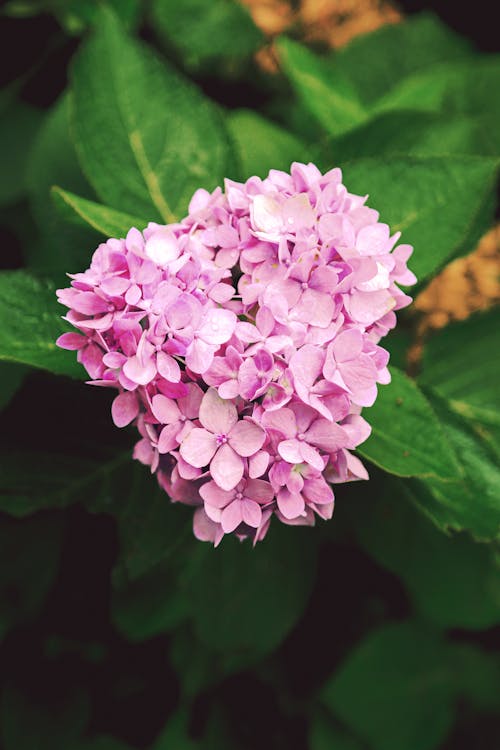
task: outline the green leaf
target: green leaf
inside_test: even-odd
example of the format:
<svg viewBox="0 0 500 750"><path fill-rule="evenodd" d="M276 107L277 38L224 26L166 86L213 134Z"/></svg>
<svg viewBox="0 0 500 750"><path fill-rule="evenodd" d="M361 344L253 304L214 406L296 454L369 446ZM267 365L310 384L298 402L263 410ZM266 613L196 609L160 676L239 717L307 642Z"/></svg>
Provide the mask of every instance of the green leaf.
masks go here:
<svg viewBox="0 0 500 750"><path fill-rule="evenodd" d="M446 437L428 401L415 382L396 368L391 368L392 381L390 385L380 387L379 394L374 406L363 412L372 427L372 434L358 450L360 454L385 470L398 476L407 477L412 476L450 478L459 476L459 470L453 452L447 442Z"/></svg>
<svg viewBox="0 0 500 750"><path fill-rule="evenodd" d="M118 520L120 542L120 555L115 572L115 582L126 580L135 581L159 563L171 559L192 535L191 525L192 521L191 514L186 508L171 502L167 494L159 485L157 479L143 466L136 461L129 460L121 469L114 484L110 504L108 491L91 503L91 510L98 511L111 512Z"/></svg>
<svg viewBox="0 0 500 750"><path fill-rule="evenodd" d="M27 372L27 368L23 365L20 365L8 362L0 362L0 381L2 385L0 393L0 410L2 410L6 407L21 385Z"/></svg>
<svg viewBox="0 0 500 750"><path fill-rule="evenodd" d="M283 128L271 121L250 110L241 109L228 113L227 124L236 145L242 170L241 178L245 180L254 174L262 178L267 177L269 169L289 170L292 162L297 161L308 162L310 153L310 148L295 136Z"/></svg>
<svg viewBox="0 0 500 750"><path fill-rule="evenodd" d="M500 426L500 391L498 383L500 364L499 332L500 328L500 310L494 309L484 313L478 313L463 322L455 323L433 334L426 342L423 355L422 372L419 377L419 382L424 386L430 387L439 395L448 400L450 407L464 417Z"/></svg>
<svg viewBox="0 0 500 750"><path fill-rule="evenodd" d="M325 716L321 713L316 713L310 723L309 742L308 746L309 750L364 750L363 744L350 734L336 727L330 717Z"/></svg>
<svg viewBox="0 0 500 750"><path fill-rule="evenodd" d="M453 704L454 690L443 642L434 634L408 622L388 625L370 634L354 650L323 690L322 698L326 706L375 750L431 750L440 746L452 725L454 714Z"/></svg>
<svg viewBox="0 0 500 750"><path fill-rule="evenodd" d="M36 516L25 520L21 523L12 519L2 518L0 525L0 641L12 626L28 621L41 606L52 584L58 569L59 557L63 528L61 517Z"/></svg>
<svg viewBox="0 0 500 750"><path fill-rule="evenodd" d="M277 647L302 614L315 578L316 552L313 538L302 529L281 528L277 524L269 533L267 538L254 549L248 544L241 544L229 538L217 549L200 547L186 585L191 600L196 603L193 613L195 631L202 642L217 651L233 651L243 655L260 655Z"/></svg>
<svg viewBox="0 0 500 750"><path fill-rule="evenodd" d="M500 138L495 139L496 133L495 124L486 117L477 117L449 115L411 111L395 111L377 116L330 143L327 148L323 149L322 162L326 164L338 161L346 162L350 160L391 155L439 156L457 154L495 156L500 154Z"/></svg>
<svg viewBox="0 0 500 750"><path fill-rule="evenodd" d="M130 641L141 641L172 630L185 620L190 613L191 603L185 595L178 582L178 564L174 564L169 553L167 540L164 551L166 560L132 582L113 589L111 605L111 617L116 628ZM121 556L127 555L127 546L122 542ZM148 505L142 497L145 513L148 513ZM147 540L142 544L147 548ZM166 502L170 501L165 497Z"/></svg>
<svg viewBox="0 0 500 750"><path fill-rule="evenodd" d="M61 214L69 222L74 222L80 225L90 226L104 236L121 238L125 236L130 228L135 227L142 231L148 222L118 211L107 206L102 205L81 197L55 186L51 191L53 199Z"/></svg>
<svg viewBox="0 0 500 750"><path fill-rule="evenodd" d="M342 72L334 68L329 60L320 57L298 43L283 37L277 44L280 63L301 102L317 119L328 133L334 136L338 136L363 122L369 116L361 103L354 88Z"/></svg>
<svg viewBox="0 0 500 750"><path fill-rule="evenodd" d="M250 56L263 42L263 35L253 22L247 9L234 0L212 0L208 3L204 0L185 0L180 7L176 0L154 0L152 7L152 16L155 29L170 47L177 51L186 69L204 74L214 61L226 60L230 64Z"/></svg>
<svg viewBox="0 0 500 750"><path fill-rule="evenodd" d="M109 735L101 735L90 740L84 741L71 747L71 750L134 750L131 746Z"/></svg>
<svg viewBox="0 0 500 750"><path fill-rule="evenodd" d="M87 724L89 712L89 704L87 696L80 692L68 691L58 702L57 708L44 704L46 696L42 697L42 703L29 699L12 688L7 688L3 691L1 706L1 735L5 750L68 750L74 747Z"/></svg>
<svg viewBox="0 0 500 750"><path fill-rule="evenodd" d="M334 56L334 67L348 78L365 104L370 105L383 96L400 81L417 72L442 62L462 60L470 55L470 43L465 39L455 34L449 27L442 23L432 14L422 13L406 19L403 23L386 25L371 34L358 37Z"/></svg>
<svg viewBox="0 0 500 750"><path fill-rule="evenodd" d="M129 455L106 460L89 459L78 456L48 453L43 451L35 452L4 450L0 454L0 510L16 517L22 517L43 509L64 507L82 498L90 487L101 482L130 459ZM25 469L27 464L30 468L29 473Z"/></svg>
<svg viewBox="0 0 500 750"><path fill-rule="evenodd" d="M63 221L51 198L50 189L55 184L62 184L64 188L89 198L93 198L93 192L83 176L77 160L75 150L70 138L68 112L68 96L63 96L47 114L35 142L28 171L28 187L31 209L38 228L38 240L25 245L25 255L29 266L44 274L54 277L62 284L65 272L77 272L87 267L92 253L100 239L99 234L89 227L75 226Z"/></svg>
<svg viewBox="0 0 500 750"><path fill-rule="evenodd" d="M380 490L364 502L355 501L352 511L356 518L353 528L363 547L381 564L402 579L418 611L429 620L441 627L479 629L489 628L500 622L500 564L493 546L475 542L466 534L447 536L443 534L405 498L399 482L387 479Z"/></svg>
<svg viewBox="0 0 500 750"><path fill-rule="evenodd" d="M497 160L478 157L455 156L451 157L395 157L391 159L366 159L344 165L344 182L350 192L369 196L368 204L381 212L381 220L388 223L392 231L402 231L402 241L413 245L415 250L409 265L421 282L459 254L474 249L470 242L470 233L487 229L492 219L488 212L494 196L498 166Z"/></svg>
<svg viewBox="0 0 500 750"><path fill-rule="evenodd" d="M48 0L53 4L55 13L59 21L69 34L81 34L89 27L95 26L98 22L99 16L100 0L64 0ZM141 13L141 0L107 0L108 5L119 15L121 22L127 29L134 28L138 23Z"/></svg>
<svg viewBox="0 0 500 750"><path fill-rule="evenodd" d="M423 488L418 485L408 487L414 493L416 501L442 530L469 530L477 540L486 541L500 537L500 499L498 491L500 484L500 470L498 462L498 455L468 422L449 410L446 403L434 396L428 390L427 394L444 432L458 459L462 476L454 482L441 482L437 480L427 479Z"/></svg>
<svg viewBox="0 0 500 750"><path fill-rule="evenodd" d="M56 346L55 342L59 335L68 330L68 326L60 319L64 311L57 301L54 288L47 282L41 281L23 271L5 271L0 274L0 318L5 321L0 333L0 361L14 362L48 370L56 374L63 374L78 378L86 377L83 368L76 361L73 353L63 351Z"/></svg>
<svg viewBox="0 0 500 750"><path fill-rule="evenodd" d="M125 35L117 19L109 9L102 8L96 32L80 50L75 60L73 70L73 113L77 149L83 167L102 201L120 210L149 219L170 222L185 214L190 196L198 187L213 189L229 171L234 159L219 111L198 89L156 58L148 48Z"/></svg>
<svg viewBox="0 0 500 750"><path fill-rule="evenodd" d="M499 654L482 650L470 643L455 643L450 650L450 661L454 679L454 683L458 693L480 711L491 711L497 714L500 709L500 661Z"/></svg>
<svg viewBox="0 0 500 750"><path fill-rule="evenodd" d="M2 168L0 183L0 205L11 203L22 197L26 190L26 175L31 146L42 121L42 112L21 102L9 102L9 107L1 107L0 118L0 161Z"/></svg>
<svg viewBox="0 0 500 750"><path fill-rule="evenodd" d="M188 712L184 709L180 709L172 715L160 735L152 746L151 750L184 750L199 750L200 744L189 737L188 728Z"/></svg>

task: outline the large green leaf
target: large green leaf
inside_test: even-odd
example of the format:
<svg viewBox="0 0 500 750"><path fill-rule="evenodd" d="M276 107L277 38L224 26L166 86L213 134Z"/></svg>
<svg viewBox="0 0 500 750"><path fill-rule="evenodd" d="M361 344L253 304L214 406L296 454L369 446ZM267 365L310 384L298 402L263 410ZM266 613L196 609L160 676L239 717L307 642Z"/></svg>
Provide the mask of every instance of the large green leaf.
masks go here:
<svg viewBox="0 0 500 750"><path fill-rule="evenodd" d="M493 546L475 542L466 534L447 536L442 533L406 498L399 482L387 479L377 492L361 502L357 500L351 510L355 517L354 530L363 547L379 562L401 578L409 592L418 611L431 621L442 627L479 629L491 627L500 622L500 561L497 557L497 551Z"/></svg>
<svg viewBox="0 0 500 750"><path fill-rule="evenodd" d="M3 518L0 527L0 641L12 626L24 622L34 615L42 604L57 572L63 528L61 517L36 516L21 522L11 519Z"/></svg>
<svg viewBox="0 0 500 750"><path fill-rule="evenodd" d="M372 434L359 449L360 454L378 466L395 475L407 477L412 476L450 478L459 476L459 470L453 452L448 444L446 437L428 401L415 382L395 367L391 368L392 381L389 386L380 386L378 397L373 407L362 412L372 427Z"/></svg>
<svg viewBox="0 0 500 750"><path fill-rule="evenodd" d="M117 19L109 9L103 8L100 14L97 30L78 53L73 69L73 108L76 143L82 166L102 200L116 209L153 220L173 221L185 213L190 196L199 187L213 189L229 171L234 159L220 114L216 108L198 89L156 58L148 48L126 36Z"/></svg>
<svg viewBox="0 0 500 750"><path fill-rule="evenodd" d="M418 380L422 385L430 387L438 394L449 401L451 407L465 417L495 425L500 425L500 390L499 383L500 361L500 309L494 309L484 313L478 313L465 321L453 324L434 334L427 340L424 349L421 373Z"/></svg>
<svg viewBox="0 0 500 750"><path fill-rule="evenodd" d="M452 156L446 157L399 157L361 160L344 165L344 181L349 191L363 195L369 194L368 204L381 213L381 220L387 222L393 232L400 230L402 234L402 241L414 245L415 251L409 264L421 283L459 253L473 249L471 233L476 237L478 231L486 231L491 221L494 195L498 165L497 160L479 157Z"/></svg>
<svg viewBox="0 0 500 750"><path fill-rule="evenodd" d="M1 734L4 750L69 750L77 744L88 721L89 703L87 696L80 692L68 691L60 697L57 706L51 705L45 696L37 696L38 700L23 695L13 688L6 688L3 693L1 704ZM48 695L52 687L48 680Z"/></svg>
<svg viewBox="0 0 500 750"><path fill-rule="evenodd" d="M392 155L439 156L456 154L487 155L500 156L500 139L497 135L496 122L483 115L475 117L412 111L407 110L381 114L331 142L326 149L322 149L320 156L320 163L342 162L362 158Z"/></svg>
<svg viewBox="0 0 500 750"><path fill-rule="evenodd" d="M20 386L27 372L27 368L23 365L7 362L0 362L0 380L1 384L0 399L0 410L4 409L8 404Z"/></svg>
<svg viewBox="0 0 500 750"><path fill-rule="evenodd" d="M84 369L76 362L74 354L63 351L56 346L55 341L69 327L60 319L64 309L57 302L54 288L47 282L41 281L23 271L5 271L0 274L0 318L4 322L0 334L0 360L20 363L47 370L57 374L64 374L79 378L85 377Z"/></svg>
<svg viewBox="0 0 500 750"><path fill-rule="evenodd" d="M11 203L22 197L26 190L26 175L31 146L42 121L42 112L21 102L11 102L9 97L4 94L0 103L0 161L2 165L2 170L0 180L0 205Z"/></svg>
<svg viewBox="0 0 500 750"><path fill-rule="evenodd" d="M88 266L91 255L99 240L99 234L90 227L70 225L62 219L51 198L50 189L55 184L59 184L68 189L88 198L93 198L93 192L82 174L70 136L68 98L65 94L48 112L35 141L28 169L27 181L31 208L38 230L37 241L25 244L25 256L30 267L57 279L62 285L65 272L79 272Z"/></svg>
<svg viewBox="0 0 500 750"><path fill-rule="evenodd" d="M412 74L443 62L463 59L470 55L470 42L458 36L448 27L431 14L423 13L406 19L403 23L383 26L372 34L358 37L333 57L334 66L351 81L363 101L368 105L372 104L400 81Z"/></svg>
<svg viewBox="0 0 500 750"><path fill-rule="evenodd" d="M430 750L439 747L452 725L454 715L453 704L454 690L443 642L437 636L409 622L388 625L370 634L347 658L343 665L324 688L322 698L327 707L361 737L375 750Z"/></svg>
<svg viewBox="0 0 500 750"><path fill-rule="evenodd" d="M61 214L69 222L73 222L85 226L89 226L107 237L125 237L129 229L133 227L142 230L148 224L146 220L137 218L81 197L55 186L51 190L53 199Z"/></svg>
<svg viewBox="0 0 500 750"><path fill-rule="evenodd" d="M254 550L249 543L240 545L235 539L226 539L218 549L200 547L187 582L187 590L194 604L193 613L195 629L201 640L210 647L217 650L259 655L275 648L290 630L301 615L308 598L315 577L316 549L309 530L288 528L277 524L270 531L268 537Z"/></svg>
<svg viewBox="0 0 500 750"><path fill-rule="evenodd" d="M311 111L327 132L334 136L338 136L356 126L367 119L368 114L359 99L356 91L347 78L341 71L334 69L329 61L315 54L304 46L283 37L278 44L279 60L295 91L304 106Z"/></svg>
<svg viewBox="0 0 500 750"><path fill-rule="evenodd" d="M119 470L130 457L121 455L107 460L100 460L62 454L55 454L42 451L37 452L5 450L0 453L0 510L16 517L22 517L43 509L50 508L64 507L75 501L84 499L89 489L106 481L113 472ZM25 471L26 464L30 467L29 472Z"/></svg>
<svg viewBox="0 0 500 750"><path fill-rule="evenodd" d="M424 488L417 484L408 487L421 507L425 510L437 525L444 530L469 530L478 540L488 540L500 538L500 498L498 490L500 483L499 454L486 438L485 440L471 423L449 410L445 401L434 397L429 390L427 394L448 440L454 450L458 460L462 477L452 482L444 482L432 479L426 479Z"/></svg>
<svg viewBox="0 0 500 750"><path fill-rule="evenodd" d="M181 5L175 0L153 0L152 13L155 29L170 47L177 51L184 65L190 70L205 73L212 62L226 60L230 66L235 61L249 56L263 43L263 35L253 22L247 9L236 0L183 0Z"/></svg>
<svg viewBox="0 0 500 750"><path fill-rule="evenodd" d="M230 132L235 142L239 155L243 180L255 175L265 178L271 169L285 170L289 171L292 161L308 161L311 149L294 135L273 122L250 110L241 109L228 113L227 124Z"/></svg>

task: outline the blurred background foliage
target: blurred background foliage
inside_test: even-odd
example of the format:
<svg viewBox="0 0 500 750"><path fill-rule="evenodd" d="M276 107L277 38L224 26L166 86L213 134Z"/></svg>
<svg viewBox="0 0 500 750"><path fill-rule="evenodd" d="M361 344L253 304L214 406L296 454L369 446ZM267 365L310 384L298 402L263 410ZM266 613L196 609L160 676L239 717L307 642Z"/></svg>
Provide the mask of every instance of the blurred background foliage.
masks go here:
<svg viewBox="0 0 500 750"><path fill-rule="evenodd" d="M5 750L243 750L293 748L316 750L489 750L500 746L500 585L499 246L497 178L500 153L500 62L492 5L477 2L462 12L455 4L362 0L108 0L10 0L1 5L0 184L1 263L0 282L0 669L0 746ZM192 538L188 509L171 505L144 469L130 461L133 432L118 431L110 421L110 394L86 387L82 368L52 343L64 327L53 292L69 273L85 268L98 241L131 227L182 216L193 189L218 185L225 175L238 180L311 159L323 169L340 164L350 191L370 194L371 205L416 248L411 265L419 279L415 302L385 342L392 354L393 380L367 415L375 433L359 450L370 466L371 482L337 487L335 519L314 529L275 527L255 550L229 539L216 551ZM131 137L135 131L159 189L144 180Z"/></svg>

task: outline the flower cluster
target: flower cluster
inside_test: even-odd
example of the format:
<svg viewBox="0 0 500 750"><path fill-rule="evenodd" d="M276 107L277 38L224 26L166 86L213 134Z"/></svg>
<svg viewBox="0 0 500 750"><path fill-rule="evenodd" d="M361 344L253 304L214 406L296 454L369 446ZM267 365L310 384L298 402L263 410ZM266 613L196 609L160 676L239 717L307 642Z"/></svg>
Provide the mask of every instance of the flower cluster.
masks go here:
<svg viewBox="0 0 500 750"><path fill-rule="evenodd" d="M119 389L111 410L117 427L135 423L141 436L133 456L150 467L172 500L194 505L194 535L218 544L225 533L262 540L274 515L287 524L313 524L315 515L330 519L335 499L330 484L368 477L360 461L350 452L368 437L371 428L359 412L376 401L378 383L389 383L388 354L377 342L396 324L395 311L411 301L395 284L411 285L416 279L406 266L412 247L396 244L400 233L394 235L362 198L346 191L339 168L323 174L312 164L293 163L290 174L273 169L265 180L253 177L243 184L226 179L224 192L197 190L190 203L188 218L166 226L150 223L143 233L131 228L125 239L111 239L96 248L89 270L71 276L71 287L57 291L60 303L70 308L66 319L82 333L65 333L57 340L60 347L76 350L93 383Z"/></svg>

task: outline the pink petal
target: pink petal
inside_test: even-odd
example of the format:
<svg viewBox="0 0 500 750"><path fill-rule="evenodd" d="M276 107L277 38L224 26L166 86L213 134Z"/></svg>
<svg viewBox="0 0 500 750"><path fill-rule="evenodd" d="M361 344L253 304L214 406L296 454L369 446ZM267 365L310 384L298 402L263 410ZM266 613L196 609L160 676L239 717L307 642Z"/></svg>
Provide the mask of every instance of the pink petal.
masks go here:
<svg viewBox="0 0 500 750"><path fill-rule="evenodd" d="M291 494L288 489L283 488L278 492L277 499L278 507L283 516L287 519L291 520L304 515L305 507L305 503L301 494Z"/></svg>
<svg viewBox="0 0 500 750"><path fill-rule="evenodd" d="M321 457L319 453L315 448L304 441L300 442L300 450L302 458L301 462L305 462L306 463L318 471L322 471L325 465L325 461Z"/></svg>
<svg viewBox="0 0 500 750"><path fill-rule="evenodd" d="M253 500L258 503L265 504L271 501L274 497L274 491L269 482L257 479L252 479L247 481L243 494L245 498Z"/></svg>
<svg viewBox="0 0 500 750"><path fill-rule="evenodd" d="M186 383L187 393L185 395L178 397L178 405L183 414L189 419L193 419L198 418L201 402L204 394L200 386L195 383Z"/></svg>
<svg viewBox="0 0 500 750"><path fill-rule="evenodd" d="M213 542L216 547L223 535L223 532L219 524L216 523L209 519L202 507L196 509L193 519L193 532L195 537L199 540Z"/></svg>
<svg viewBox="0 0 500 750"><path fill-rule="evenodd" d="M153 414L160 424L170 424L179 421L181 413L175 401L161 394L158 394L152 397L151 408Z"/></svg>
<svg viewBox="0 0 500 750"><path fill-rule="evenodd" d="M209 388L203 397L200 405L199 418L202 425L208 430L217 435L228 435L238 420L237 409L233 402L225 399L222 399L214 388Z"/></svg>
<svg viewBox="0 0 500 750"><path fill-rule="evenodd" d="M167 453L177 448L180 442L176 438L179 432L182 423L178 422L175 422L171 424L167 424L161 431L158 441L158 451L161 455Z"/></svg>
<svg viewBox="0 0 500 750"><path fill-rule="evenodd" d="M133 392L125 392L118 395L114 400L111 408L113 421L117 427L123 427L131 423L137 416L139 412L139 405L136 394Z"/></svg>
<svg viewBox="0 0 500 750"><path fill-rule="evenodd" d="M178 362L170 355L160 350L157 354L157 368L160 375L170 382L175 383L179 382L181 377L181 371Z"/></svg>
<svg viewBox="0 0 500 750"><path fill-rule="evenodd" d="M206 430L201 428L193 428L189 434L182 443L180 447L180 453L183 459L189 464L194 467L200 468L206 466L211 460L217 448L217 442L215 436Z"/></svg>
<svg viewBox="0 0 500 750"><path fill-rule="evenodd" d="M228 441L231 446L240 456L247 457L252 455L258 451L264 443L266 436L265 431L259 426L250 420L244 419L236 423L230 432Z"/></svg>
<svg viewBox="0 0 500 750"><path fill-rule="evenodd" d="M238 527L243 520L242 507L242 502L235 500L228 505L222 512L221 517L221 522L222 528L225 533L230 533Z"/></svg>
<svg viewBox="0 0 500 750"><path fill-rule="evenodd" d="M363 337L361 332L356 329L350 329L339 334L329 347L333 353L337 363L343 362L357 358L361 352L363 347Z"/></svg>
<svg viewBox="0 0 500 750"><path fill-rule="evenodd" d="M156 367L152 359L147 359L143 361L136 355L135 355L126 361L123 367L123 371L127 378L138 385L147 385L156 375Z"/></svg>
<svg viewBox="0 0 500 750"><path fill-rule="evenodd" d="M322 371L325 355L320 349L311 345L305 345L291 357L289 365L294 379L296 379L306 386L311 386Z"/></svg>
<svg viewBox="0 0 500 750"><path fill-rule="evenodd" d="M249 458L249 475L252 479L258 477L262 476L266 471L269 464L269 454L265 451L259 451L254 455Z"/></svg>
<svg viewBox="0 0 500 750"><path fill-rule="evenodd" d="M246 524L254 528L258 528L262 519L262 511L258 503L245 497L240 501L243 520Z"/></svg>
<svg viewBox="0 0 500 750"><path fill-rule="evenodd" d="M185 358L187 366L195 373L201 374L210 368L213 361L214 355L216 350L216 346L208 343L200 339L195 339L188 347Z"/></svg>
<svg viewBox="0 0 500 750"><path fill-rule="evenodd" d="M279 443L278 447L278 451L281 457L290 464L297 464L303 461L300 441L293 439L289 439Z"/></svg>
<svg viewBox="0 0 500 750"><path fill-rule="evenodd" d="M218 308L214 308L207 311L202 325L198 331L198 335L206 342L210 344L219 345L228 341L231 337L235 329L237 321L236 315L232 311Z"/></svg>
<svg viewBox="0 0 500 750"><path fill-rule="evenodd" d="M88 344L88 339L80 334L76 333L69 332L61 335L56 341L56 345L64 349L69 350L79 350Z"/></svg>
<svg viewBox="0 0 500 750"><path fill-rule="evenodd" d="M346 445L348 441L348 436L342 427L323 418L317 418L306 433L306 438L308 442L318 447L322 450L331 453L335 452Z"/></svg>
<svg viewBox="0 0 500 750"><path fill-rule="evenodd" d="M333 491L322 477L307 479L304 484L303 493L308 501L315 504L324 504L333 502L334 498Z"/></svg>
<svg viewBox="0 0 500 750"><path fill-rule="evenodd" d="M223 489L227 491L233 490L241 480L244 472L244 465L243 461L228 444L223 444L217 451L210 464L210 472L215 482Z"/></svg>
<svg viewBox="0 0 500 750"><path fill-rule="evenodd" d="M286 438L294 437L297 431L295 415L291 409L284 407L271 412L269 411L265 412L262 417L262 423L265 428L274 430Z"/></svg>
<svg viewBox="0 0 500 750"><path fill-rule="evenodd" d="M229 492L222 489L212 480L200 487L199 492L204 501L212 506L220 509L225 507L234 499L235 495L234 491Z"/></svg>

